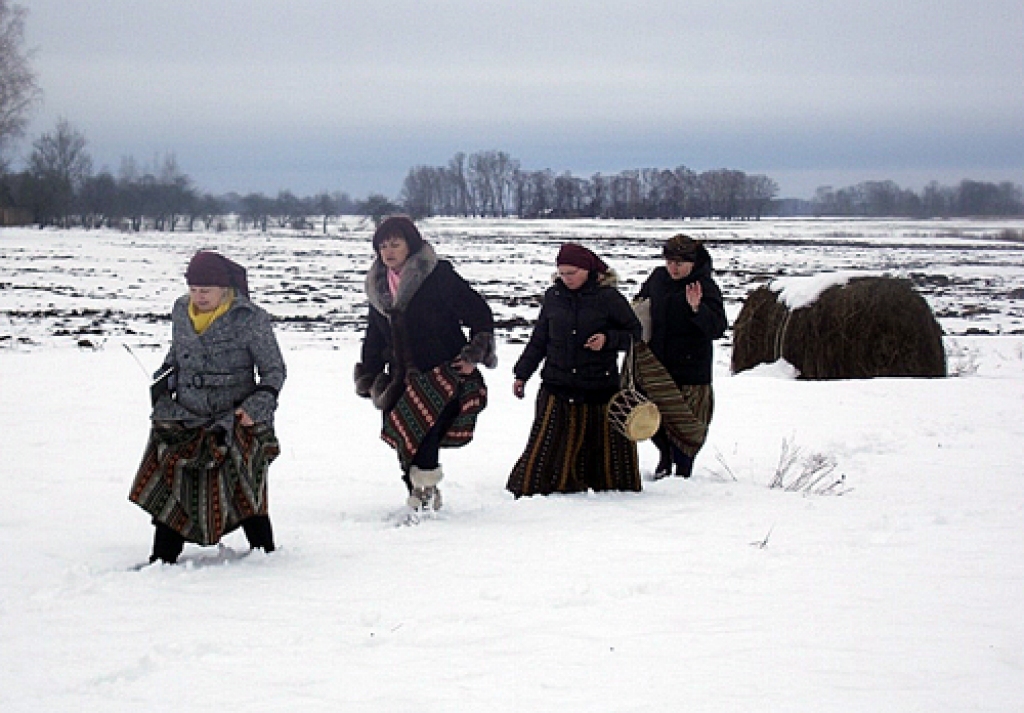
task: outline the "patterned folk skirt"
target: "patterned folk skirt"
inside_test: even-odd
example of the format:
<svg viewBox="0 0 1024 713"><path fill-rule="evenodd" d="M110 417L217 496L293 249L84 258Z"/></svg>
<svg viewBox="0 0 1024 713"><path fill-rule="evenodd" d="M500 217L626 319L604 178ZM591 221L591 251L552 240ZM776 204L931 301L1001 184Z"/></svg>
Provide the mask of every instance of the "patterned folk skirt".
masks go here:
<svg viewBox="0 0 1024 713"><path fill-rule="evenodd" d="M263 424L249 427L243 426L236 420L232 442L226 446L223 433L204 428L188 428L173 423L154 423L141 463L129 493L129 500L137 504L159 522L180 533L186 540L202 545L215 544L227 533L237 528L243 520L254 515L266 515L268 511L267 480L269 466L280 453L280 447L272 428Z"/></svg>
<svg viewBox="0 0 1024 713"><path fill-rule="evenodd" d="M516 497L596 490L641 491L641 484L636 445L609 423L607 403L590 403L576 402L552 394L542 386L538 394L535 417L526 448L514 468L506 486Z"/></svg>
<svg viewBox="0 0 1024 713"><path fill-rule="evenodd" d="M706 439L714 408L713 390L711 384L691 385L677 385L665 368L644 342L634 344L634 374L639 388L658 406L662 420L661 430L673 445L690 457L694 457L703 445Z"/></svg>
<svg viewBox="0 0 1024 713"><path fill-rule="evenodd" d="M487 406L487 389L482 375L477 369L467 376L462 375L446 363L426 372L406 376L406 388L393 409L385 414L381 438L396 450L402 469L408 473L410 465L426 435L437 422L445 408L452 401L457 399L459 406L458 412L440 440L440 448L462 447L472 440L478 415Z"/></svg>

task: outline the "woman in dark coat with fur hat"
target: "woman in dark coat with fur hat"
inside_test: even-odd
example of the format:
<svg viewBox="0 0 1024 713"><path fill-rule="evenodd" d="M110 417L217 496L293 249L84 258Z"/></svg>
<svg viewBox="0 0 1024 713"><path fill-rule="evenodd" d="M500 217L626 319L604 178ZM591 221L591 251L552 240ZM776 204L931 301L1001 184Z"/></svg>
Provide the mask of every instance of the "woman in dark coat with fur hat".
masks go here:
<svg viewBox="0 0 1024 713"><path fill-rule="evenodd" d="M187 540L202 545L217 544L223 535L241 526L251 546L269 552L276 549L267 507L267 471L280 450L273 428L278 399L287 371L267 313L250 301L245 269L216 252L201 251L192 258L185 275L190 291L175 302L172 312L172 343L159 371L163 388L153 389L152 427L147 447L128 498L152 515L155 531L151 562L175 563Z"/></svg>
<svg viewBox="0 0 1024 713"><path fill-rule="evenodd" d="M514 393L519 399L525 396L525 384L543 363L534 421L526 448L512 471L506 488L517 497L543 494L609 490L640 491L641 485L635 444L610 425L607 404L620 387L618 355L641 337L641 325L626 299L616 288L617 277L599 257L581 245L565 243L557 254L557 280L545 293L541 310L529 341L514 368Z"/></svg>
<svg viewBox="0 0 1024 713"><path fill-rule="evenodd" d="M662 417L662 426L652 439L661 453L654 477L670 476L674 464L676 476L690 477L694 458L704 443L713 412L713 341L721 337L728 326L721 291L712 276L712 260L704 245L681 233L668 240L663 247L664 266L657 267L643 284L637 298L650 300L651 334L648 344L651 352L672 380L657 377L658 363L651 364L643 350L638 352L637 363L638 378L649 396L659 407Z"/></svg>
<svg viewBox="0 0 1024 713"><path fill-rule="evenodd" d="M441 507L439 448L461 446L471 441L477 416L486 406L486 386L477 365L496 367L493 314L486 302L446 261L439 258L408 216L392 216L382 222L372 238L376 256L366 276L365 290L370 304L360 360L355 367L356 393L370 399L384 414L382 438L396 449L408 494L407 505L414 511L435 510Z"/></svg>

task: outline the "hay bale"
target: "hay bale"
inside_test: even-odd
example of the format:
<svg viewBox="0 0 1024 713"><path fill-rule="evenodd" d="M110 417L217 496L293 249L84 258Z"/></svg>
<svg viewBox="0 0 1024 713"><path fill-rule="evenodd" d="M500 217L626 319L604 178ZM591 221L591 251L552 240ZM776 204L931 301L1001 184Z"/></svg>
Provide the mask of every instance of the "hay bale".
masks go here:
<svg viewBox="0 0 1024 713"><path fill-rule="evenodd" d="M909 281L890 277L854 277L845 284L834 284L823 291L813 302L791 309L780 300L780 294L766 285L749 294L734 325L732 372L739 373L762 363L769 364L783 357L800 372L801 378L815 380L884 377L942 377L947 375L942 331L926 301L915 291Z"/></svg>

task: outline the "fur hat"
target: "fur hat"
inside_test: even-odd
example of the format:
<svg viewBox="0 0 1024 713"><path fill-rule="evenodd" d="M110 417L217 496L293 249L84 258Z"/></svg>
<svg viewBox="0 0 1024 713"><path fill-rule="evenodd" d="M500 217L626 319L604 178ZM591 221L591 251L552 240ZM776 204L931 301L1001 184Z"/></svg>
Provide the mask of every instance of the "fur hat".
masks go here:
<svg viewBox="0 0 1024 713"><path fill-rule="evenodd" d="M669 260L687 262L696 262L697 254L700 247L701 243L683 234L678 234L667 240L663 248L663 257Z"/></svg>
<svg viewBox="0 0 1024 713"><path fill-rule="evenodd" d="M596 255L591 251L581 245L574 243L564 243L561 247L556 259L556 265L570 265L593 272L604 273L608 271L608 266Z"/></svg>
<svg viewBox="0 0 1024 713"><path fill-rule="evenodd" d="M422 248L424 241L422 236L411 219L407 216L401 215L389 216L382 222L373 235L372 244L375 252L379 253L381 243L386 239L393 236L401 237L407 243L409 250L409 255L414 255Z"/></svg>
<svg viewBox="0 0 1024 713"><path fill-rule="evenodd" d="M220 254L212 251L199 251L191 259L185 273L186 282L190 286L207 286L230 287L237 290L248 298L248 287L246 269Z"/></svg>

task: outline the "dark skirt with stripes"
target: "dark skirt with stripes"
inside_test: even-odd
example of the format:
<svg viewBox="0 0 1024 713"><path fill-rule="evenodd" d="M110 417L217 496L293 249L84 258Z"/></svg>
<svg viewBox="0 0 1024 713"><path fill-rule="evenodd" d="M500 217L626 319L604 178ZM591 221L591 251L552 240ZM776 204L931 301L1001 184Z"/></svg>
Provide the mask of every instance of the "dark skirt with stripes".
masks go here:
<svg viewBox="0 0 1024 713"><path fill-rule="evenodd" d="M426 372L416 373L406 376L406 388L395 407L384 416L381 438L396 450L403 471L407 472L422 442L450 402L457 399L459 406L458 412L440 439L440 448L462 447L472 440L478 415L487 406L487 390L482 374L477 370L465 376L446 363Z"/></svg>
<svg viewBox="0 0 1024 713"><path fill-rule="evenodd" d="M164 524L179 533L188 541L203 545L215 544L227 533L235 529L248 517L268 514L267 479L269 466L280 453L280 447L272 428L263 424L247 427L236 421L233 438L228 446L222 432L206 428L187 428L175 423L165 422L154 423L141 463L130 490L129 499L151 515L154 521Z"/></svg>
<svg viewBox="0 0 1024 713"><path fill-rule="evenodd" d="M714 408L713 390L711 384L691 385L677 385L665 368L645 343L639 342L634 345L634 375L639 389L658 406L662 420L661 430L671 443L692 459L705 443Z"/></svg>
<svg viewBox="0 0 1024 713"><path fill-rule="evenodd" d="M641 491L641 484L636 446L609 423L607 403L590 403L575 401L551 393L542 386L537 397L535 417L526 448L514 468L506 486L516 497L596 490Z"/></svg>

